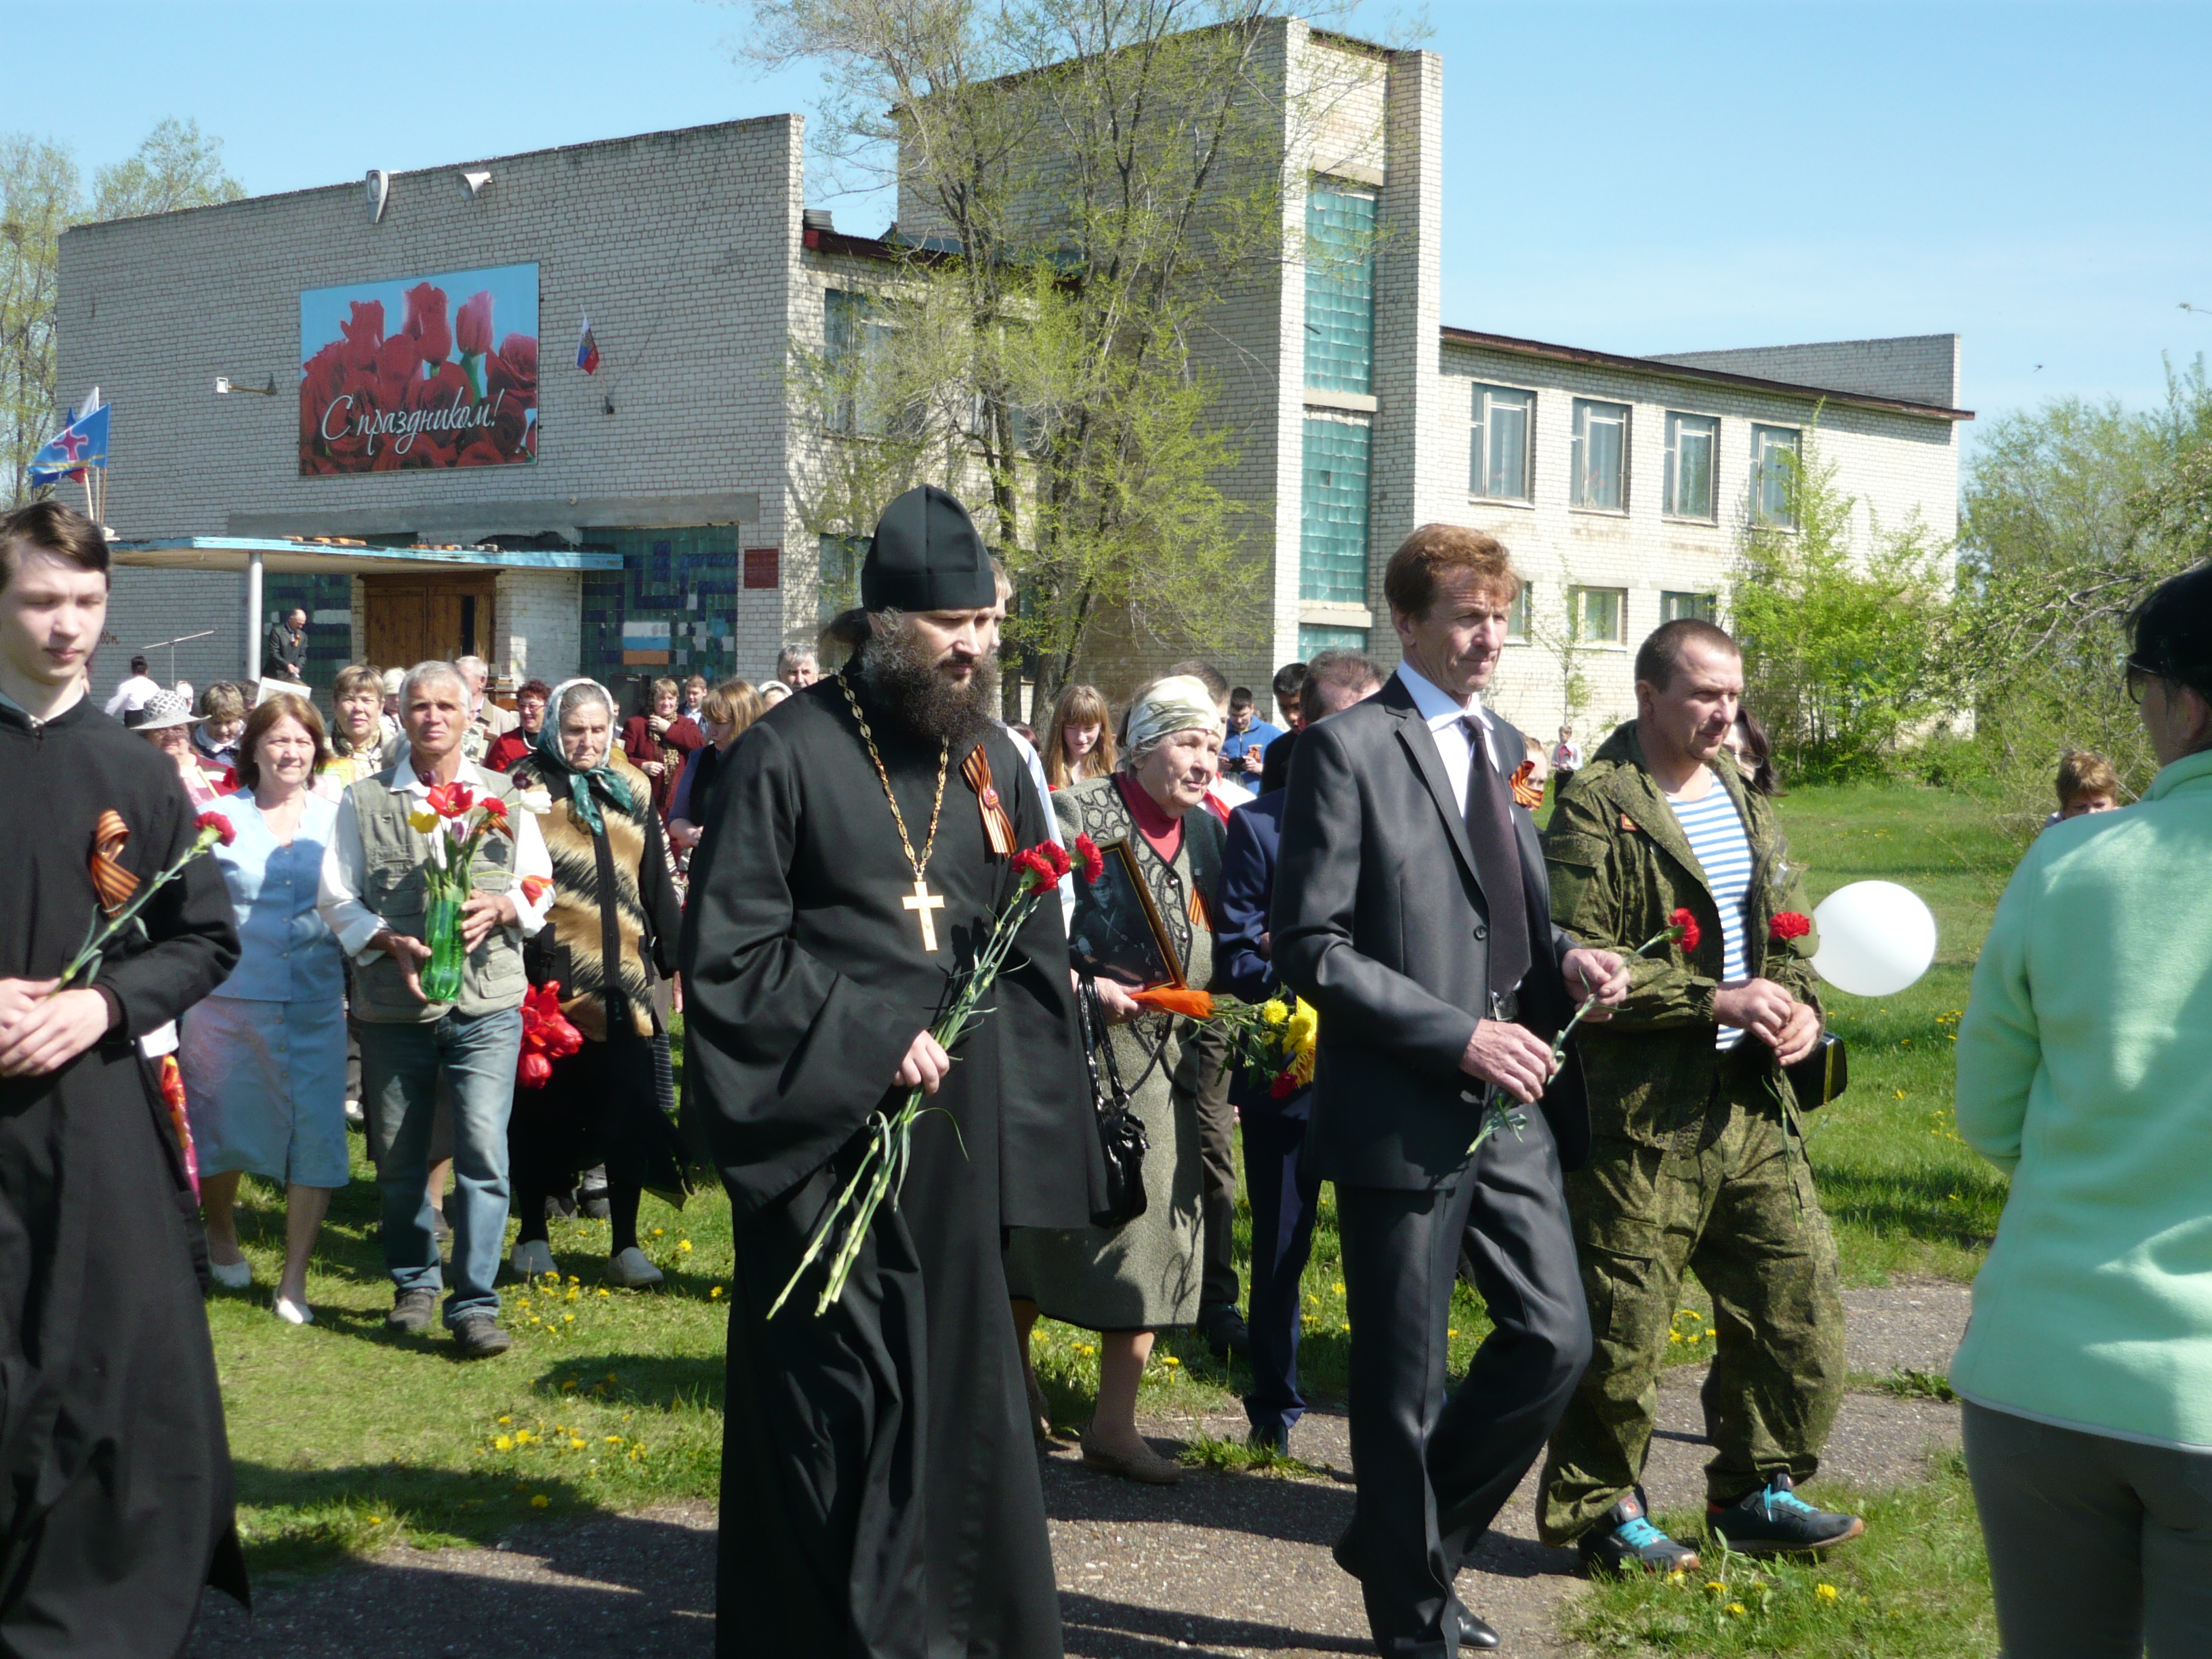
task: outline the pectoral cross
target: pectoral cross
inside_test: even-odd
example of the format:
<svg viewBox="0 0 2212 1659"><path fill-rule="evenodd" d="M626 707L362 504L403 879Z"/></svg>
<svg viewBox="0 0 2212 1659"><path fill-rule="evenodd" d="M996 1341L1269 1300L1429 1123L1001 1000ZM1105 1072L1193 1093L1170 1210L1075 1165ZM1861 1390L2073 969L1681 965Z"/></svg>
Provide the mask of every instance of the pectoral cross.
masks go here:
<svg viewBox="0 0 2212 1659"><path fill-rule="evenodd" d="M925 951L933 954L938 947L935 926L932 912L944 907L945 898L930 892L923 878L917 875L913 895L902 899L902 907L917 914Z"/></svg>

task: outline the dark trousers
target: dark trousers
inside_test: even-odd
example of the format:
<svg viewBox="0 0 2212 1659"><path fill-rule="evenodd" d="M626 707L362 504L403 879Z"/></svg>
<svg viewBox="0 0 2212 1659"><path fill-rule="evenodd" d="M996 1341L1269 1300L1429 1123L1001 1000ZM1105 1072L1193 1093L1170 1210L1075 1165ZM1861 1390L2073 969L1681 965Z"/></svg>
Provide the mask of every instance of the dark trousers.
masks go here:
<svg viewBox="0 0 2212 1659"><path fill-rule="evenodd" d="M1350 1427L1357 1486L1354 1520L1336 1548L1339 1562L1359 1577L1371 1629L1382 1652L1396 1659L1452 1659L1458 1650L1454 1579L1461 1565L1544 1446L1591 1354L1590 1335L1555 1144L1543 1115L1530 1109L1522 1130L1498 1129L1450 1186L1423 1192L1338 1185L1337 1202L1352 1336ZM1456 1391L1446 1397L1447 1334L1453 1284L1463 1251L1494 1326Z"/></svg>
<svg viewBox="0 0 2212 1659"><path fill-rule="evenodd" d="M1200 1309L1236 1308L1240 1288L1232 1255L1237 1182L1235 1148L1237 1113L1229 1097L1232 1080L1226 1036L1208 1024L1184 1045L1176 1081L1196 1100L1202 1175L1201 1201Z"/></svg>
<svg viewBox="0 0 2212 1659"><path fill-rule="evenodd" d="M2002 1650L2013 1659L2197 1659L2212 1650L2212 1529L2205 1516L2212 1495L2212 1453L2139 1443L2045 1424L1968 1402L1962 1410L1966 1455L1987 1549Z"/></svg>
<svg viewBox="0 0 2212 1659"><path fill-rule="evenodd" d="M1318 1203L1320 1181L1304 1154L1305 1115L1288 1115L1272 1100L1264 1105L1245 1104L1240 1115L1246 1180L1252 1216L1249 1324L1253 1386L1244 1402L1253 1428L1288 1431L1306 1406L1297 1385L1297 1356L1301 1325L1300 1279L1308 1261Z"/></svg>

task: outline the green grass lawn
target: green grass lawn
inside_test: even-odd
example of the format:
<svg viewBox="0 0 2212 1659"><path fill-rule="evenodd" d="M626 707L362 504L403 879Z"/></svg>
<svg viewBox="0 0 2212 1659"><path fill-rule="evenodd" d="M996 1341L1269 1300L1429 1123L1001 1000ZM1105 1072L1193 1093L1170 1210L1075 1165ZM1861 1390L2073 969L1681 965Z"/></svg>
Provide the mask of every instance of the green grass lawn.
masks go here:
<svg viewBox="0 0 2212 1659"><path fill-rule="evenodd" d="M661 1292L602 1291L605 1223L556 1223L552 1243L565 1279L557 1289L505 1295L515 1351L490 1363L458 1364L444 1334L393 1340L380 1327L391 1298L374 1237L374 1190L362 1164L333 1207L308 1285L316 1326L284 1327L268 1310L282 1240L281 1194L249 1181L241 1194L241 1231L258 1280L252 1292L219 1294L209 1304L251 1557L258 1571L312 1567L399 1537L421 1543L495 1539L532 1520L716 1493L730 1239L728 1207L719 1190L697 1194L681 1213L647 1198L641 1223L648 1251L670 1275ZM1900 786L1798 790L1781 807L1814 902L1853 879L1899 880L1927 898L1940 921L1939 961L1920 986L1878 1003L1834 995L1830 1023L1851 1044L1851 1092L1811 1119L1808 1146L1852 1283L1875 1283L1900 1270L1970 1278L1994 1231L2005 1185L1957 1139L1950 1123L1951 1036L1986 922L2015 856L1987 810L1966 795ZM1834 1601L1791 1570L1763 1586L1747 1579L1723 1601L1697 1587L1625 1586L1574 1604L1595 1646L1680 1652L1908 1655L1987 1652L1987 1592L1962 1481L1942 1472L1929 1486L1875 1499L1869 1540L1833 1564ZM1317 1401L1342 1400L1349 1341L1333 1202L1325 1194L1304 1295L1303 1375ZM1159 1341L1140 1407L1160 1415L1234 1408L1240 1379L1188 1332ZM1097 1380L1096 1338L1048 1320L1039 1323L1035 1352L1058 1421L1072 1428L1087 1419ZM1490 1328L1478 1298L1462 1286L1455 1297L1451 1347L1456 1370ZM1711 1355L1693 1286L1672 1357L1686 1364ZM1237 1255L1249 1260L1249 1212L1239 1206Z"/></svg>

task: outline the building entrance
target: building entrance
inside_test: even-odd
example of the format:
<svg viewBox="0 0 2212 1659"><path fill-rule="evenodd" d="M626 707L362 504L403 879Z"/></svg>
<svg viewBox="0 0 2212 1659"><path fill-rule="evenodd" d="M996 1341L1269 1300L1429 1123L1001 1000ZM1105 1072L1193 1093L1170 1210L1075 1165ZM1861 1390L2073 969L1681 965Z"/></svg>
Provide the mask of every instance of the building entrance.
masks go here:
<svg viewBox="0 0 2212 1659"><path fill-rule="evenodd" d="M380 667L407 668L422 661L475 654L493 662L495 677L499 672L494 645L495 577L489 574L462 575L365 575L366 659Z"/></svg>

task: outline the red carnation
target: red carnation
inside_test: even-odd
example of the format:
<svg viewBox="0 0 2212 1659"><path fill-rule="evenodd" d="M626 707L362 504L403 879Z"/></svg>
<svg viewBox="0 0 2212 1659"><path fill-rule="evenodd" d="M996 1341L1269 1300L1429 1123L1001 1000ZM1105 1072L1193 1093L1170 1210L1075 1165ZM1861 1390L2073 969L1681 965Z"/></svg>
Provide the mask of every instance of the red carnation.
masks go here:
<svg viewBox="0 0 2212 1659"><path fill-rule="evenodd" d="M1700 930L1696 918L1687 908L1679 908L1671 912L1668 919L1670 928L1679 930L1680 941L1685 954L1695 953L1701 938Z"/></svg>
<svg viewBox="0 0 2212 1659"><path fill-rule="evenodd" d="M1079 834L1075 842L1075 853L1081 864L1084 881L1086 885L1095 884L1103 874L1103 855L1092 839L1086 834Z"/></svg>
<svg viewBox="0 0 2212 1659"><path fill-rule="evenodd" d="M1053 868L1055 884L1067 874L1072 867L1070 859L1066 850L1056 842L1048 840L1037 845L1036 850Z"/></svg>
<svg viewBox="0 0 2212 1659"><path fill-rule="evenodd" d="M228 848L234 843L236 836L234 829L230 820L221 813L210 811L200 814L196 820L196 828L203 832L213 830L219 843Z"/></svg>
<svg viewBox="0 0 2212 1659"><path fill-rule="evenodd" d="M1770 940L1778 944L1806 936L1812 931L1812 922L1803 915L1791 910L1776 914L1770 924Z"/></svg>
<svg viewBox="0 0 2212 1659"><path fill-rule="evenodd" d="M1056 888L1062 873L1054 869L1051 862L1037 847L1017 852L1010 860L1012 866L1036 890L1041 891Z"/></svg>

